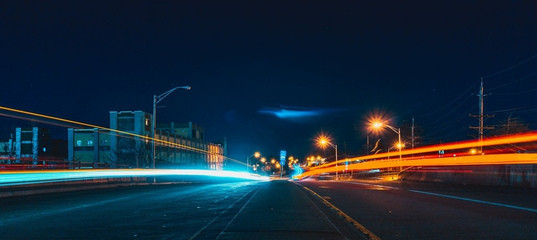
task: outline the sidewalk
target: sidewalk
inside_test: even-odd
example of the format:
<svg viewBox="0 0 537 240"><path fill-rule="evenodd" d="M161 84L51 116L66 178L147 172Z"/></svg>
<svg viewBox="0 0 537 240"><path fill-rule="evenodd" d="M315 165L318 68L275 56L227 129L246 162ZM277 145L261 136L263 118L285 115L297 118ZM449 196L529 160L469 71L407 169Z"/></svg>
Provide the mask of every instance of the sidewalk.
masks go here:
<svg viewBox="0 0 537 240"><path fill-rule="evenodd" d="M282 180L278 181L273 181L261 187L252 197L240 211L235 218L219 237L218 239L306 239L346 239L333 224L306 195L297 185L291 182Z"/></svg>

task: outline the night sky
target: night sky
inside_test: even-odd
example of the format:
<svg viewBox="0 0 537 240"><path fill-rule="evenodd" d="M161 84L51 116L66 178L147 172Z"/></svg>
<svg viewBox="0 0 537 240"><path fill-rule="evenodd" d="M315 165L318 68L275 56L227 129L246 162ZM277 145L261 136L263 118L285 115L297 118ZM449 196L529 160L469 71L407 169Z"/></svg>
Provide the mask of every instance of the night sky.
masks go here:
<svg viewBox="0 0 537 240"><path fill-rule="evenodd" d="M392 126L401 127L405 141L409 141L411 118L415 119L418 146L476 138L476 131L468 128L479 123L468 115L478 113L478 92L480 77L485 79L485 113L496 115L486 120L485 125L502 125L510 116L537 130L537 3L533 1L426 1L420 2L392 1L262 1L0 1L0 105L108 127L108 111L139 110L152 112L152 94L160 94L176 86L191 85L192 91L178 90L162 101L158 110L158 121L195 122L205 128L207 141L218 141L226 136L230 157L242 160L256 151L269 156L277 156L282 148L300 158L318 151L312 141L321 131L330 135L342 154L355 156L364 154L366 119L373 114L386 116ZM393 143L397 136L389 130L371 138ZM1 116L0 127L5 132L20 124ZM59 134L66 137L64 128Z"/></svg>

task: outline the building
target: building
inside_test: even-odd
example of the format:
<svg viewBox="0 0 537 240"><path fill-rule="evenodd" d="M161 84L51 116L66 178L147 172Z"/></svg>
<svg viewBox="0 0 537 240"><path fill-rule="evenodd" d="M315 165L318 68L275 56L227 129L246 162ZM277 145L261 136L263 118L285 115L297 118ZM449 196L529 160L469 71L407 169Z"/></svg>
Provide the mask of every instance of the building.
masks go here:
<svg viewBox="0 0 537 240"><path fill-rule="evenodd" d="M100 168L117 167L112 161L110 151L110 131L95 128L93 129L74 129L70 128L68 131L68 161L71 168L79 168L83 167L92 168Z"/></svg>
<svg viewBox="0 0 537 240"><path fill-rule="evenodd" d="M14 134L10 134L10 138L4 142L0 142L0 162L5 166L9 165L10 167L23 168L46 167L48 168L62 165L65 160L65 145L64 141L52 139L49 129L45 128L33 127L26 128L16 127Z"/></svg>
<svg viewBox="0 0 537 240"><path fill-rule="evenodd" d="M110 111L110 130L100 129L68 129L68 136L69 153L68 158L71 163L78 164L84 163L83 166L121 168L129 167L140 168L152 168L151 114L142 111ZM157 124L155 135L155 160L157 168L172 168L176 167L191 168L222 169L224 157L226 153L226 143L210 143L205 141L205 133L203 128L193 123L171 123Z"/></svg>

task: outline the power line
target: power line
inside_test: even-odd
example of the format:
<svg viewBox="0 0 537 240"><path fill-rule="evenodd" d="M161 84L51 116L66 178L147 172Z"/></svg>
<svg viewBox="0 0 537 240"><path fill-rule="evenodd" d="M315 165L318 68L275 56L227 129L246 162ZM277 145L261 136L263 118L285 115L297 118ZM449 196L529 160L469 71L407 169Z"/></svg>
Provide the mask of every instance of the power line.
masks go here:
<svg viewBox="0 0 537 240"><path fill-rule="evenodd" d="M489 111L489 113L496 113L513 112L517 112L519 110L524 110L529 108L527 107L519 107L515 108L505 109L493 111Z"/></svg>
<svg viewBox="0 0 537 240"><path fill-rule="evenodd" d="M499 75L500 74L513 69L530 61L534 59L535 58L537 58L537 54L536 54L516 64L501 70L493 73L491 74L486 75L481 78L484 79Z"/></svg>
<svg viewBox="0 0 537 240"><path fill-rule="evenodd" d="M508 93L496 94L498 95L505 96L522 95L523 95L535 92L537 91L537 88L533 88L535 89L532 89L520 92L512 93Z"/></svg>
<svg viewBox="0 0 537 240"><path fill-rule="evenodd" d="M490 88L489 91L492 90L494 90L508 86L515 83L519 82L523 80L525 80L534 76L537 75L537 72L532 72L534 73L531 73L521 77L518 79L504 83L504 84L497 86L493 88Z"/></svg>
<svg viewBox="0 0 537 240"><path fill-rule="evenodd" d="M436 113L444 110L444 109L449 107L449 108L453 110L453 106L450 106L453 104L458 101L458 100L464 96L466 96L462 101L462 103L460 103L456 106L458 107L460 106L472 96L471 94L467 94L474 88L475 85L479 83L480 82L474 82L469 88L459 95L451 100L451 101L445 104L444 104L440 107L436 107L435 110L431 111L427 113L418 115L420 118L424 118L425 117L430 116Z"/></svg>

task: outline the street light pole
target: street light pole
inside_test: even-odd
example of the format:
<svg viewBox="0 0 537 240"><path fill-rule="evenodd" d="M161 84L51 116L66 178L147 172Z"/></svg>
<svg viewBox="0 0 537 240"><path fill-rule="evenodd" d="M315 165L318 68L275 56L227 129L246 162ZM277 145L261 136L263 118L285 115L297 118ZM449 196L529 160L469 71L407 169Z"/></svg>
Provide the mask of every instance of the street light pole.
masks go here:
<svg viewBox="0 0 537 240"><path fill-rule="evenodd" d="M381 123L373 123L373 127L375 128L379 128L383 126L385 126L391 130L398 134L398 145L399 153L400 169L400 173L402 170L402 155L401 150L403 146L401 140L401 132L400 128L396 128L391 126L387 124Z"/></svg>
<svg viewBox="0 0 537 240"><path fill-rule="evenodd" d="M338 165L337 160L338 162L338 152L337 145L332 143L331 143L329 138L323 135L322 135L318 137L317 140L318 145L324 148L324 146L328 145L334 148L335 150L335 164L337 170ZM336 181L339 180L338 176L338 172L336 169Z"/></svg>
<svg viewBox="0 0 537 240"><path fill-rule="evenodd" d="M397 132L398 136L398 143L399 155L400 167L400 171L398 172L402 172L402 155L401 150L403 146L401 140L401 132L399 127Z"/></svg>
<svg viewBox="0 0 537 240"><path fill-rule="evenodd" d="M246 172L249 172L249 158L253 157L251 156L256 156L254 157L258 158L260 157L260 153L259 152L255 152L255 153L251 155L246 158Z"/></svg>
<svg viewBox="0 0 537 240"><path fill-rule="evenodd" d="M181 88L182 89L190 90L192 88L189 86L180 86L171 89L159 95L154 95L153 98L153 105L152 126L151 130L152 144L152 166L154 170L156 167L156 162L155 153L156 147L155 143L156 125L156 108L157 104L174 91Z"/></svg>
<svg viewBox="0 0 537 240"><path fill-rule="evenodd" d="M337 169L338 165L337 160L338 162L338 149L337 145L334 144L328 141L326 141L326 145L327 144L335 149L335 161L336 165L335 163L336 169ZM339 180L338 175L338 170L337 170L336 171L336 180Z"/></svg>
<svg viewBox="0 0 537 240"><path fill-rule="evenodd" d="M329 144L332 145L333 145L333 146L335 149L335 153L336 169L336 181L339 180L338 175L338 169L337 171L338 162L337 164L338 158L338 150L337 145Z"/></svg>

